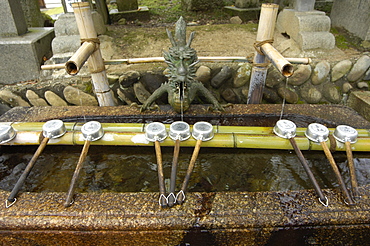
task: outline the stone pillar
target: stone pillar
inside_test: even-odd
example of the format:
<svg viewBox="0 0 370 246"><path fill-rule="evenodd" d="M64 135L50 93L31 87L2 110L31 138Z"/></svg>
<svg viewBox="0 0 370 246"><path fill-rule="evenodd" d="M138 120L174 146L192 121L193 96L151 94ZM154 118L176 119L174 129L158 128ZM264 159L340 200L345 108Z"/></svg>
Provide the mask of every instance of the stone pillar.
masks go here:
<svg viewBox="0 0 370 246"><path fill-rule="evenodd" d="M295 0L293 4L293 8L297 11L303 12L308 11L313 11L314 9L315 4L315 0Z"/></svg>
<svg viewBox="0 0 370 246"><path fill-rule="evenodd" d="M55 64L64 63L77 51L81 44L80 36L76 22L76 19L73 13L67 13L60 16L54 24L55 32L55 37L52 42L53 57L52 59ZM100 35L104 34L107 30L101 15L97 12L93 11L92 14L94 25L96 32Z"/></svg>
<svg viewBox="0 0 370 246"><path fill-rule="evenodd" d="M44 19L42 15L40 10L39 1L37 0L20 0L22 9L23 9L24 15L27 23L29 27L44 27Z"/></svg>
<svg viewBox="0 0 370 246"><path fill-rule="evenodd" d="M258 0L236 0L235 3L235 7L239 8L243 8L258 7L256 6L260 3L259 2Z"/></svg>
<svg viewBox="0 0 370 246"><path fill-rule="evenodd" d="M51 41L54 37L54 32L53 28L28 28L25 19L19 0L0 0L0 52L1 56L0 63L0 84L11 84L17 82L29 80L38 79L40 75L40 67L44 60L51 57Z"/></svg>
<svg viewBox="0 0 370 246"><path fill-rule="evenodd" d="M133 10L137 10L138 8L138 1L136 0L116 0L117 6L119 11L121 12Z"/></svg>
<svg viewBox="0 0 370 246"><path fill-rule="evenodd" d="M19 0L1 0L0 3L0 36L3 37L7 37L18 36L26 33L28 29L27 26L22 8L20 8L20 4Z"/></svg>
<svg viewBox="0 0 370 246"><path fill-rule="evenodd" d="M279 32L287 34L299 45L302 50L323 49L333 49L335 46L335 38L330 32L331 22L330 18L323 12L314 10L315 0L295 0L293 5L296 9L285 9L279 13L277 20L276 27Z"/></svg>
<svg viewBox="0 0 370 246"><path fill-rule="evenodd" d="M370 9L370 1L358 0L353 0L349 1L343 0L335 0L331 12L330 17L332 21L332 25L335 27L341 27L365 41L370 41L370 15L369 17Z"/></svg>

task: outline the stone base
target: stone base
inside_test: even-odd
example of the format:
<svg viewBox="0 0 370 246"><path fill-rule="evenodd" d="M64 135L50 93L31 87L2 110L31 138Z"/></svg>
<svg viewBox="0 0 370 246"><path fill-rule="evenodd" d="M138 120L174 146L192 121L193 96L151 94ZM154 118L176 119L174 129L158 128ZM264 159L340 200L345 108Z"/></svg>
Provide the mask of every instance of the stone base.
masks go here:
<svg viewBox="0 0 370 246"><path fill-rule="evenodd" d="M40 75L40 67L43 62L44 57L49 58L52 56L51 46L51 42L54 37L54 28L29 28L29 32L21 36L5 38L0 38L0 52L2 57L0 67L1 67L0 80L2 84L12 84L17 82L38 79Z"/></svg>
<svg viewBox="0 0 370 246"><path fill-rule="evenodd" d="M302 12L296 11L292 9L283 9L278 16L276 26L277 30L281 33L285 33L289 35L294 41L296 41L302 50L319 49L333 49L335 46L335 40L334 36L330 32L330 18L326 16L324 12L318 11L312 11Z"/></svg>
<svg viewBox="0 0 370 246"><path fill-rule="evenodd" d="M238 16L245 22L252 20L255 20L259 19L260 11L261 8L239 8L232 6L225 6L224 9L225 12L232 16Z"/></svg>
<svg viewBox="0 0 370 246"><path fill-rule="evenodd" d="M124 18L127 20L132 20L130 21L139 20L145 21L144 20L150 20L149 9L147 6L141 6L137 9L139 10L123 11L125 12L110 13L110 19L112 23L118 22L120 19Z"/></svg>
<svg viewBox="0 0 370 246"><path fill-rule="evenodd" d="M355 91L350 94L348 101L348 106L354 109L355 110L367 120L370 120L370 91Z"/></svg>

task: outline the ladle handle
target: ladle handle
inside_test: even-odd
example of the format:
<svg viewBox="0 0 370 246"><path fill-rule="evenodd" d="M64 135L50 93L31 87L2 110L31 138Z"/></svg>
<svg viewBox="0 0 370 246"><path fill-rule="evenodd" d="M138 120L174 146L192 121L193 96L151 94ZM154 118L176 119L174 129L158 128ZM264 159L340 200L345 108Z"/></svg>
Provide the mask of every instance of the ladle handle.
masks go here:
<svg viewBox="0 0 370 246"><path fill-rule="evenodd" d="M161 152L160 143L159 141L155 141L154 144L155 144L155 148L157 163L157 167L159 184L160 198L159 202L161 206L167 206L167 203L165 195L166 191L165 186L163 169L162 156Z"/></svg>
<svg viewBox="0 0 370 246"><path fill-rule="evenodd" d="M351 147L351 143L348 141L346 141L345 144L347 157L349 170L350 174L351 185L353 194L354 195L356 196L357 194L357 190L358 186L355 169Z"/></svg>
<svg viewBox="0 0 370 246"><path fill-rule="evenodd" d="M81 168L82 169L84 161L87 155L90 145L91 141L87 140L85 142L77 164L72 178L71 181L69 189L67 193L67 197L64 206L67 207L68 207L72 205L72 201L74 193L76 183L78 179Z"/></svg>
<svg viewBox="0 0 370 246"><path fill-rule="evenodd" d="M171 194L174 194L176 187L177 168L178 164L178 160L180 148L180 140L178 139L175 141L173 158L171 172L170 187L170 195L168 197L168 204L170 207L174 205L175 201L175 196Z"/></svg>
<svg viewBox="0 0 370 246"><path fill-rule="evenodd" d="M194 168L200 149L202 141L200 138L199 140L197 140L193 153L188 167L187 172L182 185L181 190L184 193L182 193L183 195L186 191L188 183L190 179L191 174ZM177 200L177 202L181 204L182 203L184 198L181 196L179 196Z"/></svg>
<svg viewBox="0 0 370 246"><path fill-rule="evenodd" d="M320 187L311 170L307 162L297 144L294 138L289 138L289 140L295 151L301 163L310 179L321 202L325 203L326 201L327 203L327 199L324 195Z"/></svg>
<svg viewBox="0 0 370 246"><path fill-rule="evenodd" d="M46 146L50 138L44 137L39 146L22 174L18 180L7 200L10 202L14 202L14 200L16 196L32 169L39 156L42 152Z"/></svg>
<svg viewBox="0 0 370 246"><path fill-rule="evenodd" d="M320 142L322 147L329 162L335 174L341 188L344 196L345 196L346 200L345 202L349 205L353 205L355 204L346 187L342 177L338 168L330 151L325 142Z"/></svg>

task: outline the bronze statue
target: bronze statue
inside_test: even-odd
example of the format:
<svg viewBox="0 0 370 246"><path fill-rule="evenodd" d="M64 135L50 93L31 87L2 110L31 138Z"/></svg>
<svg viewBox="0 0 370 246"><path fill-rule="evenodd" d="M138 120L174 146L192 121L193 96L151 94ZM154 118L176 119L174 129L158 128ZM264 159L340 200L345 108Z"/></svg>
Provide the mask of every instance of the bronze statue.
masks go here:
<svg viewBox="0 0 370 246"><path fill-rule="evenodd" d="M181 16L176 23L175 36L173 37L172 33L167 30L167 34L173 46L169 48L169 52L164 52L164 57L169 69L168 82L163 83L146 101L141 107L141 111L147 110L151 106L153 102L166 92L168 93L168 101L175 111L179 113L184 112L189 108L197 93L199 93L205 97L214 107L217 110L223 111L223 107L221 105L208 89L206 89L202 83L194 79L196 70L195 66L199 61L195 50L190 47L192 41L194 37L194 32L191 33L188 41L186 43L186 23Z"/></svg>

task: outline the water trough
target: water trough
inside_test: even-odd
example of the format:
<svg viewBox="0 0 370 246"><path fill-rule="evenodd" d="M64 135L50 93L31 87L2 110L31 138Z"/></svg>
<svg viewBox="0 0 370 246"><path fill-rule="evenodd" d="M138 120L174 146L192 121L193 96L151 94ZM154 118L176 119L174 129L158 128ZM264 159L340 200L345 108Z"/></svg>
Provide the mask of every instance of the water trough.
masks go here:
<svg viewBox="0 0 370 246"><path fill-rule="evenodd" d="M340 191L329 184L322 189L329 202L328 208L319 203L314 188L295 189L251 191L247 188L231 190L200 187L192 179L189 184L193 183L186 195L186 201L181 205L176 205L170 208L161 208L158 204L158 186L142 192L103 190L78 191L73 205L65 209L63 205L69 181L59 190L44 188L34 191L27 190L29 185L20 192L18 202L9 208L1 210L0 231L2 241L8 245L69 245L74 244L97 245L242 245L300 245L323 244L327 245L348 244L353 245L366 244L369 239L369 183L359 180L358 191L362 194L354 206L347 206ZM84 140L80 130L85 121L96 120L101 122L105 133L102 139L91 142L91 156L96 152L101 158L91 157L90 162L102 163L104 159L117 158L127 150L131 155L149 150L154 159L153 143L124 144L136 134L143 134L145 124L155 121L164 123L168 128L172 122L180 120L181 116L165 106L159 111L140 113L137 108L123 107L49 107L15 108L0 117L0 122L11 122L18 135L2 147L2 156L18 151L31 153L42 140L42 123L52 119L62 119L68 131L60 138L50 140L42 161L55 152L63 152L63 148L71 155L78 155ZM280 118L281 105L235 105L222 113L209 113L206 106L192 105L183 117L191 126L200 120L212 123L215 134L213 139L203 143L199 158L208 159L207 151L237 154L241 152L254 153L270 158L293 149L287 139L280 138L273 133L273 127ZM325 161L320 144L311 143L304 135L307 126L314 121L327 126L332 134L338 125L350 125L358 130L357 142L351 145L354 156L366 163L369 158L370 140L370 123L349 108L340 106L304 105L286 105L283 118L291 120L297 125L296 141L308 161L315 152ZM333 156L338 160L345 159L346 146L329 136L328 147L336 151ZM192 138L182 142L180 155L189 157L197 141ZM170 160L175 142L168 137L161 145L164 149L164 159ZM0 200L5 201L9 195L9 190L0 190ZM22 144L19 137L28 131L28 142ZM48 183L63 182L58 175ZM122 136L109 144L107 140L113 136ZM225 165L232 165L224 162L224 171L230 170ZM158 184L154 170L153 182ZM301 165L296 158L296 166ZM238 137L245 137L239 142Z"/></svg>

